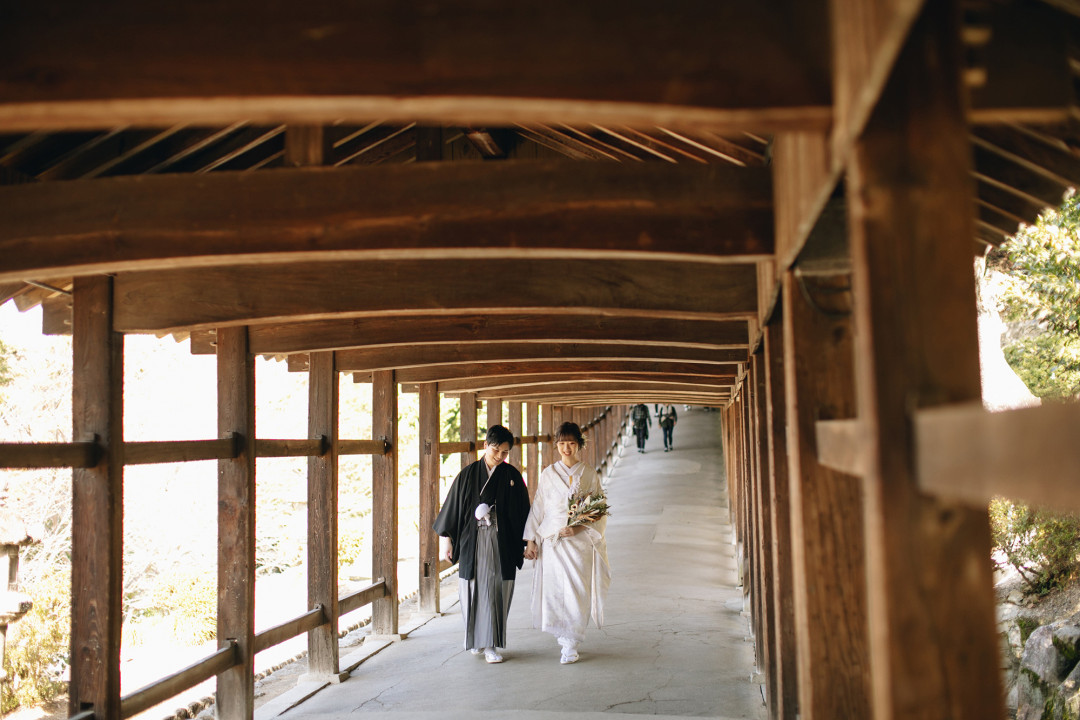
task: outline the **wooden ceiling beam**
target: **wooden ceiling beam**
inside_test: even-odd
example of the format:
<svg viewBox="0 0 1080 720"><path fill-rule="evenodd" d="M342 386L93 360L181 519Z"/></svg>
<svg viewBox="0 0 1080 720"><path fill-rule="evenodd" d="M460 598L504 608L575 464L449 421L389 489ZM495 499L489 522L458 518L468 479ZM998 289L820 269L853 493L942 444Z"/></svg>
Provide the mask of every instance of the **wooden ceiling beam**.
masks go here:
<svg viewBox="0 0 1080 720"><path fill-rule="evenodd" d="M258 354L281 354L359 347L408 344L449 343L453 344L520 341L539 342L616 342L703 348L745 348L750 343L746 321L675 320L666 318L591 316L554 314L508 315L481 313L436 318L403 316L336 319L278 325L254 326L249 331L251 352Z"/></svg>
<svg viewBox="0 0 1080 720"><path fill-rule="evenodd" d="M699 363L723 366L746 361L748 353L744 350L710 350L629 344L539 343L506 342L502 343L463 345L421 345L345 350L337 352L337 364L342 372L367 372L375 370L398 369L404 372L410 368L437 367L465 363L553 362L558 360L571 361L617 362L629 360L656 363ZM295 363L306 362L306 355L289 355L291 369Z"/></svg>
<svg viewBox="0 0 1080 720"><path fill-rule="evenodd" d="M736 375L736 363L726 364L716 364L681 362L650 362L634 360L608 360L604 361L555 359L544 361L532 361L453 364L400 369L396 376L401 383L445 382L473 378L488 378L537 374L556 376L579 373L585 373L596 376L626 373L661 375L666 377L715 378L734 379Z"/></svg>
<svg viewBox="0 0 1080 720"><path fill-rule="evenodd" d="M632 381L610 382L589 380L563 383L549 383L491 390L483 390L477 393L478 399L528 400L543 402L552 402L552 398L563 396L573 396L580 397L590 395L602 396L606 394L613 397L620 393L650 393L656 395L680 393L708 396L730 396L730 385L720 386L697 385L690 383L655 381Z"/></svg>
<svg viewBox="0 0 1080 720"><path fill-rule="evenodd" d="M258 0L229 0L208 4L177 3L151 7L138 0L117 0L100 7L66 5L61 13L50 3L15 3L7 7L0 39L0 130L221 123L242 119L264 124L306 124L381 119L469 125L504 125L525 120L582 125L589 122L741 128L826 127L831 117L827 44L809 41L803 19L827 13L824 1L787 0L765 3L650 2L553 0L538 8L489 0L464 0L445 7L415 0L375 0L368 2L277 3L271 11Z"/></svg>
<svg viewBox="0 0 1080 720"><path fill-rule="evenodd" d="M559 374L544 374L510 375L494 377L478 377L444 381L439 383L439 390L445 392L491 392L515 390L522 387L561 386L571 382L579 382L624 384L628 382L658 382L684 384L709 388L727 388L734 384L735 374L719 377L669 376L657 373L563 373Z"/></svg>
<svg viewBox="0 0 1080 720"><path fill-rule="evenodd" d="M216 173L201 177L178 175L0 186L0 256L5 258L0 281L58 275L263 262L319 260L501 256L692 259L710 263L757 259L773 252L771 179L766 168L645 164L541 162L533 163L446 163L334 168L295 168L263 173Z"/></svg>

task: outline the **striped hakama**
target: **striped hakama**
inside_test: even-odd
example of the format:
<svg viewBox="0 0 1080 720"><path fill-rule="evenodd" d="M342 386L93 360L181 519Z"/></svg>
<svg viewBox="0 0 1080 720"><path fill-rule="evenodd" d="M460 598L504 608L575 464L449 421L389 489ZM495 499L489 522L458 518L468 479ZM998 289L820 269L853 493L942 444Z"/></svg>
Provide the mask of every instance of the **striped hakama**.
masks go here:
<svg viewBox="0 0 1080 720"><path fill-rule="evenodd" d="M490 516L493 521L491 525L478 524L477 532L476 563L475 580L459 580L459 594L466 630L465 649L505 648L507 620L514 589L515 580L503 580L501 576L496 514Z"/></svg>

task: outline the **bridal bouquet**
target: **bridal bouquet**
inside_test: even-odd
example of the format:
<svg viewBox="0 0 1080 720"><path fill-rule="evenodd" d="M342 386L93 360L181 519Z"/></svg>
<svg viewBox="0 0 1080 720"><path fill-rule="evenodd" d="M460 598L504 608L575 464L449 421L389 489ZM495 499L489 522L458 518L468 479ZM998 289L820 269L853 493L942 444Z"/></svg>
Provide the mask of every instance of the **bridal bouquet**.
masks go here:
<svg viewBox="0 0 1080 720"><path fill-rule="evenodd" d="M579 495L571 495L568 501L568 513L567 528L592 523L605 516L610 514L606 498L602 491L593 494Z"/></svg>

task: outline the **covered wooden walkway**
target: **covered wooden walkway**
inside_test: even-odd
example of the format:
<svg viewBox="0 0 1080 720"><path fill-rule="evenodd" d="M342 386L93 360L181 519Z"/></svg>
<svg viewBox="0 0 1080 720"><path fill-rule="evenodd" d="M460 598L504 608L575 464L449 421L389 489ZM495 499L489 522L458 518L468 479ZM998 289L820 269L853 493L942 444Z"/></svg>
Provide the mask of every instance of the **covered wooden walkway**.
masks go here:
<svg viewBox="0 0 1080 720"><path fill-rule="evenodd" d="M1080 111L1076 103L1080 9L1072 0L784 0L773 2L550 0L541 6L474 0L445 5L409 0L174 3L0 2L0 300L44 309L44 331L74 336L74 424L70 442L0 444L0 467L71 467L74 473L71 711L83 720L122 720L182 687L216 675L221 720L251 720L254 654L284 639L308 632L312 670L332 678L341 672L334 630L341 612L372 602L376 632L397 635L397 393L421 393L421 528L429 527L439 502L434 458L441 452L476 452L476 428L503 421L521 438L527 470L549 461L552 422L571 417L589 428L594 464L604 463L631 403L667 401L720 408L730 508L770 718L985 719L1002 715L986 503L994 493L1076 508L1080 417L1074 405L989 415L981 407L972 260L1080 183ZM218 652L203 663L132 696L119 696L124 469L127 464L219 460ZM124 335L168 334L218 358L218 433L199 442L135 443L124 438ZM309 612L291 623L254 633L255 458L309 456ZM373 455L374 585L349 597L337 597L337 460L347 453ZM309 432L305 438L263 438L255 428L254 357L277 356L310 376ZM338 385L344 373L373 386L373 435L349 438L338 426ZM439 609L435 537L421 535L419 580L424 607ZM437 407L460 402L462 438L440 444Z"/></svg>

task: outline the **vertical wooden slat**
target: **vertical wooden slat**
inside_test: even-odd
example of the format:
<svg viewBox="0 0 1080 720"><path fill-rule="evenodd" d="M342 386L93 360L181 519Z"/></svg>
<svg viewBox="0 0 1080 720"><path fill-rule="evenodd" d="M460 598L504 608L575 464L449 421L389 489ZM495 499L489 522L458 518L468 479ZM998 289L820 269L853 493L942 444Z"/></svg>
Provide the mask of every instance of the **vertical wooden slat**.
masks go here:
<svg viewBox="0 0 1080 720"><path fill-rule="evenodd" d="M475 393L462 393L459 399L459 419L460 441L466 441L477 442L477 401ZM461 469L476 461L478 455L477 451L467 451L460 454Z"/></svg>
<svg viewBox="0 0 1080 720"><path fill-rule="evenodd" d="M757 375L759 366L751 356L746 377L747 387L747 426L748 460L747 505L749 513L749 533L752 568L751 603L757 667L761 673L765 672L766 657L765 653L766 641L764 610L764 588L763 537L761 519L762 500L760 492L760 463L761 457L758 388Z"/></svg>
<svg viewBox="0 0 1080 720"><path fill-rule="evenodd" d="M844 276L820 283L829 287L811 305L799 287L794 272L784 276L783 292L784 344L787 402L794 591L799 667L800 717L819 720L841 717L871 717L869 702L868 648L862 492L858 480L818 464L814 428L815 420L851 417L855 411L852 359L852 331Z"/></svg>
<svg viewBox="0 0 1080 720"><path fill-rule="evenodd" d="M386 584L387 596L374 601L372 607L373 634L379 636L396 636L398 632L398 591L397 574L398 552L398 488L397 467L398 457L397 434L398 412L397 385L394 370L373 371L372 427L373 438L386 440L392 448L387 454L372 456L373 483L372 522L374 539L372 578L382 578Z"/></svg>
<svg viewBox="0 0 1080 720"><path fill-rule="evenodd" d="M490 429L494 425L503 425L503 408L501 399L493 399L486 402L486 429Z"/></svg>
<svg viewBox="0 0 1080 720"><path fill-rule="evenodd" d="M540 475L539 458L540 443L538 442L528 445L526 454L527 486L529 491L530 501L534 498ZM540 433L539 426L539 405L533 401L525 404L526 412L526 435L536 436Z"/></svg>
<svg viewBox="0 0 1080 720"><path fill-rule="evenodd" d="M508 428L515 438L520 438L522 435L522 403L510 401L507 406L508 412ZM520 470L522 465L522 446L516 442L511 450L508 460L512 465Z"/></svg>
<svg viewBox="0 0 1080 720"><path fill-rule="evenodd" d="M782 310L778 309L770 323L765 328L764 339L766 362L767 421L770 428L768 452L771 459L769 481L773 568L771 577L773 592L773 607L776 629L773 645L776 659L775 691L772 717L778 720L795 720L798 712L797 654L793 587L790 486L788 468L786 427L787 423L785 390Z"/></svg>
<svg viewBox="0 0 1080 720"><path fill-rule="evenodd" d="M217 683L217 717L221 720L251 720L254 712L254 669L255 511L255 381L254 358L250 351L247 327L231 327L217 329L218 431L221 438L239 436L238 453L235 458L218 460L218 608L217 635L220 648L230 639L236 640L239 664L220 674Z"/></svg>
<svg viewBox="0 0 1080 720"><path fill-rule="evenodd" d="M421 383L419 387L419 479L420 483L419 518L419 581L418 608L421 613L431 614L440 613L439 582L439 544L438 537L432 528L439 510L439 481L440 457L438 444L440 436L439 416L440 412L439 391L436 383Z"/></svg>
<svg viewBox="0 0 1080 720"><path fill-rule="evenodd" d="M338 496L339 378L333 351L310 353L309 364L309 439L326 438L325 455L308 457L308 609L321 605L329 622L308 632L309 674L339 677L338 624Z"/></svg>
<svg viewBox="0 0 1080 720"><path fill-rule="evenodd" d="M956 2L926 3L861 138L857 141L848 183L855 303L857 405L868 452L866 495L874 717L880 720L911 717L958 720L1004 716L990 557L991 541L986 510L961 506L918 492L911 420L912 411L942 404L979 401L981 394L971 242L973 207L971 161L961 79L962 59Z"/></svg>
<svg viewBox="0 0 1080 720"><path fill-rule="evenodd" d="M777 692L776 622L774 586L774 556L772 511L775 501L771 494L772 456L769 451L772 428L769 422L769 400L765 350L763 343L753 356L756 408L758 467L756 500L760 529L760 569L762 580L760 588L761 596L759 607L761 613L762 643L762 668L767 680L767 704L769 712L774 718L778 703Z"/></svg>
<svg viewBox="0 0 1080 720"><path fill-rule="evenodd" d="M286 127L285 140L285 165L291 167L319 166L324 164L325 148L325 134L322 126L301 126L291 125Z"/></svg>
<svg viewBox="0 0 1080 720"><path fill-rule="evenodd" d="M123 336L113 331L113 297L111 276L75 278L73 297L73 441L97 441L102 452L98 464L91 468L78 468L73 471L72 508L72 585L70 714L93 709L97 720L118 720L120 708L120 653L122 610L123 500Z"/></svg>
<svg viewBox="0 0 1080 720"><path fill-rule="evenodd" d="M540 424L540 433L550 438L553 432L554 407L550 404L545 403L540 405L540 411L541 415ZM541 467L547 467L555 461L554 445L553 441L549 439L543 443L541 450Z"/></svg>

